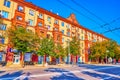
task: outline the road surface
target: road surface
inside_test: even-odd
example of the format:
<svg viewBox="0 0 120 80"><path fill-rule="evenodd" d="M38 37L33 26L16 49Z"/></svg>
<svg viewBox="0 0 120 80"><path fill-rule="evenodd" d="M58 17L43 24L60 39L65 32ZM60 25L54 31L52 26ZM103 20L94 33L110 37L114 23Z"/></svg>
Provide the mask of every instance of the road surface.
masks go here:
<svg viewBox="0 0 120 80"><path fill-rule="evenodd" d="M42 67L32 69L32 67L30 68L19 69L19 68L14 70L14 69L9 70L5 70L1 68L0 71L0 80L120 80L120 67L119 65L115 66L111 65L94 65L82 64L78 64L80 65L76 65L72 66L73 65L66 66L62 66L58 67L54 66L50 66L45 68L40 68Z"/></svg>

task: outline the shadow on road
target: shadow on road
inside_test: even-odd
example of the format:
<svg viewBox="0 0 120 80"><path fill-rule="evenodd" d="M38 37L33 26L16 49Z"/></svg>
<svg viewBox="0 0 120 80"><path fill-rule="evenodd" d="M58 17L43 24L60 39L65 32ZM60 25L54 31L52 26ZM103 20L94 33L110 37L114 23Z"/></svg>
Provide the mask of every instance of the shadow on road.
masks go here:
<svg viewBox="0 0 120 80"><path fill-rule="evenodd" d="M49 69L45 69L44 71L49 72L69 72L67 70L60 68L47 68Z"/></svg>
<svg viewBox="0 0 120 80"><path fill-rule="evenodd" d="M23 74L23 71L21 70L13 73L7 73L1 76L0 75L0 79L4 79L11 80L16 79L14 78L18 77ZM7 79L7 78L11 78L12 79Z"/></svg>
<svg viewBox="0 0 120 80"><path fill-rule="evenodd" d="M77 66L82 67L83 67L87 69L98 69L105 68L114 67L116 66L104 66L96 65L84 64L80 64Z"/></svg>
<svg viewBox="0 0 120 80"><path fill-rule="evenodd" d="M24 80L29 80L29 77L31 74L29 71L26 75L28 76L23 79Z"/></svg>
<svg viewBox="0 0 120 80"><path fill-rule="evenodd" d="M120 67L116 66L104 66L90 65L87 64L83 65L79 65L79 67L83 67L87 69L91 69L99 72L111 74L118 75L120 76Z"/></svg>
<svg viewBox="0 0 120 80"><path fill-rule="evenodd" d="M97 71L110 74L119 75L120 77L120 67L112 67L114 68L103 69L95 70ZM120 79L119 78L119 80L120 80Z"/></svg>
<svg viewBox="0 0 120 80"><path fill-rule="evenodd" d="M82 73L93 77L105 80L120 80L119 78L113 77L103 74L98 74L93 72L83 71Z"/></svg>
<svg viewBox="0 0 120 80"><path fill-rule="evenodd" d="M85 80L83 79L78 77L69 71L65 70L66 69L56 68L49 68L44 71L51 72L57 72L62 74L59 75L55 75L49 79L54 80Z"/></svg>
<svg viewBox="0 0 120 80"><path fill-rule="evenodd" d="M6 71L0 71L0 73L4 73Z"/></svg>
<svg viewBox="0 0 120 80"><path fill-rule="evenodd" d="M98 74L93 72L83 71L82 73L96 78L101 78L110 77L110 76L102 74Z"/></svg>

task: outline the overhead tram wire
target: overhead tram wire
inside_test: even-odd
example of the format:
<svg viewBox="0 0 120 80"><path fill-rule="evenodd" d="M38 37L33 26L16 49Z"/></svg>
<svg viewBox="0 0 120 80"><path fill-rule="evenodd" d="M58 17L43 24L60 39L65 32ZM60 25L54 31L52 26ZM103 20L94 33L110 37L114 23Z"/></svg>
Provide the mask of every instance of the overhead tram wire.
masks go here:
<svg viewBox="0 0 120 80"><path fill-rule="evenodd" d="M119 20L120 20L120 17L117 18L108 23L103 24L102 26L106 26L110 24L114 23Z"/></svg>
<svg viewBox="0 0 120 80"><path fill-rule="evenodd" d="M85 15L79 11L66 4L60 0L57 0L58 2L71 9L72 10L73 10L83 16L96 23L96 24L101 26L101 24L100 24L91 18Z"/></svg>
<svg viewBox="0 0 120 80"><path fill-rule="evenodd" d="M100 24L94 20L89 17L85 15L79 11L75 9L70 6L59 0L57 0L58 2L67 7L71 9L72 10L73 10L83 16L89 19L90 20L91 20L97 24L97 25L101 26L101 24Z"/></svg>
<svg viewBox="0 0 120 80"><path fill-rule="evenodd" d="M58 2L71 9L75 11L85 17L95 22L96 24L100 25L100 27L102 28L104 27L101 27L101 24L100 24L94 20L87 16L77 10L66 4L59 0L57 0ZM112 32L110 28L109 31L111 31L111 32L119 37L120 37L120 35L117 34ZM103 20L101 20L105 22L103 23L107 23Z"/></svg>
<svg viewBox="0 0 120 80"><path fill-rule="evenodd" d="M107 33L113 31L120 30L120 26L119 28L115 28L104 32L102 33Z"/></svg>
<svg viewBox="0 0 120 80"><path fill-rule="evenodd" d="M110 25L110 23L114 23L115 21L120 20L120 17L118 17L118 18L114 20L109 23L108 23L98 16L93 13L89 10L83 6L79 4L74 0L71 0L73 3L82 8L88 12L92 15L96 17L98 19L105 23L103 26L99 26L102 27L103 27L107 25Z"/></svg>
<svg viewBox="0 0 120 80"><path fill-rule="evenodd" d="M92 15L96 17L98 19L106 24L108 22L104 21L104 20L93 13L86 8L76 2L77 1L71 0L73 3L82 8ZM109 32L111 32L114 34L116 33L112 32L113 31L109 28ZM105 27L100 25L101 28L103 28ZM108 24L108 25L112 27L111 24ZM117 34L118 37L120 37L120 35ZM119 20L120 18L120 17L118 18L116 19Z"/></svg>
<svg viewBox="0 0 120 80"><path fill-rule="evenodd" d="M71 0L73 3L82 8L88 12L92 15L99 19L99 20L104 21L102 19L93 13L83 6L77 3L76 1L72 0Z"/></svg>
<svg viewBox="0 0 120 80"><path fill-rule="evenodd" d="M100 28L104 27L105 26L107 26L114 23L119 20L120 20L120 17L117 18L108 23L106 23L100 26ZM97 29L99 27L95 28L91 28L93 29ZM103 27L101 27L101 26L102 26Z"/></svg>
<svg viewBox="0 0 120 80"><path fill-rule="evenodd" d="M114 23L115 21L120 20L120 17L118 17L118 18L114 20L109 23L106 23L107 22L103 20L103 19L96 15L92 12L80 4L78 4L75 0L71 0L73 3L85 10L89 13L94 16L101 21L105 23L105 24L100 26L101 27L103 27L110 24L110 23Z"/></svg>

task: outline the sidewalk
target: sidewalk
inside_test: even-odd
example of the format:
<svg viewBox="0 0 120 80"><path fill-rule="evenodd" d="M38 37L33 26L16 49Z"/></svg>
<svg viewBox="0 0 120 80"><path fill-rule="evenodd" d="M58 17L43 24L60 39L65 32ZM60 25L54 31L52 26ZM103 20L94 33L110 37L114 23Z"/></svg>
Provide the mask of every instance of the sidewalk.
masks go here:
<svg viewBox="0 0 120 80"><path fill-rule="evenodd" d="M46 66L38 65L28 65L23 68L21 67L16 66L12 67L2 66L4 67L0 66L0 71L5 71L18 70L26 70L37 69L41 69L52 68L50 67L54 68L52 67L57 68L70 67L72 67L72 65L62 64L64 65L50 65ZM74 66L76 66L75 64Z"/></svg>

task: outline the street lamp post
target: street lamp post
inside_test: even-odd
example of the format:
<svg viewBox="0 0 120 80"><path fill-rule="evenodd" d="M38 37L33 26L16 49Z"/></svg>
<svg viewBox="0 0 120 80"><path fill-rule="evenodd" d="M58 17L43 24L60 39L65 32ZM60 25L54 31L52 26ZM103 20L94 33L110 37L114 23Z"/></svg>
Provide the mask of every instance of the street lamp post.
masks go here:
<svg viewBox="0 0 120 80"><path fill-rule="evenodd" d="M106 64L107 62L107 54L109 51L110 50L106 50Z"/></svg>
<svg viewBox="0 0 120 80"><path fill-rule="evenodd" d="M69 56L68 60L69 62L68 63L70 64L70 44L68 39L67 43L68 41L68 58Z"/></svg>

